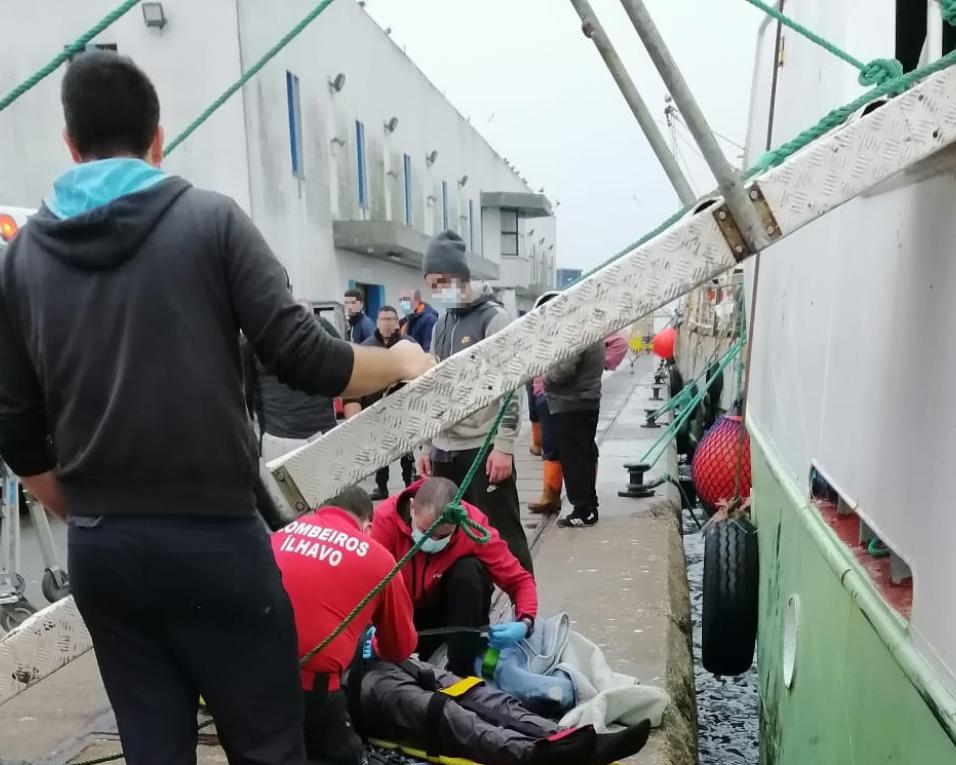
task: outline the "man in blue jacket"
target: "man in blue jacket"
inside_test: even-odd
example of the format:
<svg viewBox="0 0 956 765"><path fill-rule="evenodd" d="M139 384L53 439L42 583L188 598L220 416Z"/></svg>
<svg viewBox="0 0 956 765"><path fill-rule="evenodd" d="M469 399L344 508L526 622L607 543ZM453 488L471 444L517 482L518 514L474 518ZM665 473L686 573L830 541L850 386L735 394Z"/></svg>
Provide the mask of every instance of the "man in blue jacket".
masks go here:
<svg viewBox="0 0 956 765"><path fill-rule="evenodd" d="M347 316L349 327L349 339L356 344L361 344L374 335L375 325L371 318L365 313L365 299L363 291L353 287L345 292L343 303Z"/></svg>
<svg viewBox="0 0 956 765"><path fill-rule="evenodd" d="M400 295L399 308L403 315L400 324L402 334L416 341L426 352L430 352L433 330L438 318L438 312L422 300L421 290L416 289L404 289Z"/></svg>

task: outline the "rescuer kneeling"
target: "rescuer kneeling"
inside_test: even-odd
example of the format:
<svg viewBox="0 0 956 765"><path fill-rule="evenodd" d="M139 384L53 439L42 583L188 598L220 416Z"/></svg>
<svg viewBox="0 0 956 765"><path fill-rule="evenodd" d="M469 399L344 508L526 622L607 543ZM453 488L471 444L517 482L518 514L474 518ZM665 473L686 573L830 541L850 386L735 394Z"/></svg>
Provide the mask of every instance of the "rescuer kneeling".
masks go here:
<svg viewBox="0 0 956 765"><path fill-rule="evenodd" d="M537 611L537 598L535 580L520 564L483 513L470 503L462 502L463 506L472 520L489 530L491 538L485 545L478 544L453 524L445 523L438 526L401 573L414 605L414 622L419 632L441 628L455 628L446 634L419 636L418 655L426 660L443 641L448 643L448 671L461 676L475 674L475 660L485 649L485 641L481 633L487 629L493 586L497 585L511 598L516 620L492 626L487 630L491 646L500 649L515 645L531 633ZM372 534L396 559L401 558L435 521L455 496L458 487L451 480L436 477L417 483L382 503L375 511Z"/></svg>
<svg viewBox="0 0 956 765"><path fill-rule="evenodd" d="M394 566L395 559L367 534L374 507L366 491L353 486L313 513L308 513L272 536L273 550L293 609L298 639L299 658L303 658L323 641ZM351 725L346 698L342 688L342 677L352 660L358 644L370 622L376 629L369 649L384 660L396 662L406 660L415 648L417 636L412 620L412 608L403 578L395 577L331 643L306 661L301 673L305 702L305 745L310 760L332 765L357 765L364 760L364 747Z"/></svg>

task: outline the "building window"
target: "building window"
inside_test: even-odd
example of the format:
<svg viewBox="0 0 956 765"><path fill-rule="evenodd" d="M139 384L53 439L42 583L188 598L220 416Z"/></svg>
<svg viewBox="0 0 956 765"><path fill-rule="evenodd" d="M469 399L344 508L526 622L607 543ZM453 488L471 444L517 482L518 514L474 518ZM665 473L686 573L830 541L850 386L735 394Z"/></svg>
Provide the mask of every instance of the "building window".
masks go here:
<svg viewBox="0 0 956 765"><path fill-rule="evenodd" d="M358 195L359 205L363 210L368 208L367 168L366 161L366 149L364 124L360 121L356 121L356 149L357 167Z"/></svg>
<svg viewBox="0 0 956 765"><path fill-rule="evenodd" d="M474 233L474 209L473 200L469 198L468 205L468 214L469 236L469 248L472 252L476 252Z"/></svg>
<svg viewBox="0 0 956 765"><path fill-rule="evenodd" d="M448 187L446 181L442 181L442 226L443 230L447 230L449 228L448 219Z"/></svg>
<svg viewBox="0 0 956 765"><path fill-rule="evenodd" d="M302 127L300 99L299 77L287 71L286 75L291 157L292 171L294 175L300 178L304 176L304 168L302 152Z"/></svg>
<svg viewBox="0 0 956 765"><path fill-rule="evenodd" d="M500 213L501 217L501 254L507 256L518 256L518 215L517 210L509 209L501 209Z"/></svg>
<svg viewBox="0 0 956 765"><path fill-rule="evenodd" d="M411 171L411 158L409 154L404 154L403 167L404 165L404 174L403 178L404 184L404 219L406 225L412 225L412 214Z"/></svg>

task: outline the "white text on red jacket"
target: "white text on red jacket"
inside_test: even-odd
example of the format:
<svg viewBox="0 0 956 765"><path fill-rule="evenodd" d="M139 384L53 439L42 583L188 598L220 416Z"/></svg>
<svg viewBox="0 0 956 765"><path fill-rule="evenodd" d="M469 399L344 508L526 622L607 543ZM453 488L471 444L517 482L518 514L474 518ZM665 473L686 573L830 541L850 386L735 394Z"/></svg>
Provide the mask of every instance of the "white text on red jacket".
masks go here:
<svg viewBox="0 0 956 765"><path fill-rule="evenodd" d="M369 543L344 532L314 524L294 521L279 532L287 535L279 547L279 551L296 554L326 562L331 566L337 566L341 563L343 555L342 550L364 558L368 554Z"/></svg>

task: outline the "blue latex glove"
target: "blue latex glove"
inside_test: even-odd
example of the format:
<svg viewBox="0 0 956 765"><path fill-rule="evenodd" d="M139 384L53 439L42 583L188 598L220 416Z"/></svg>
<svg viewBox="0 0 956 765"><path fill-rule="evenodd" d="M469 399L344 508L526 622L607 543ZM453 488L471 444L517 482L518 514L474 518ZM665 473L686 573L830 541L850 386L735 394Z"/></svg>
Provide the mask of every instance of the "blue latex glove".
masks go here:
<svg viewBox="0 0 956 765"><path fill-rule="evenodd" d="M526 637L528 628L524 621L513 621L490 626L489 632L489 640L491 647L501 650L507 648L517 645L520 641Z"/></svg>
<svg viewBox="0 0 956 765"><path fill-rule="evenodd" d="M368 628L365 634L365 638L362 653L362 658L369 661L375 655L372 646L372 639L375 634L376 630L374 626Z"/></svg>

